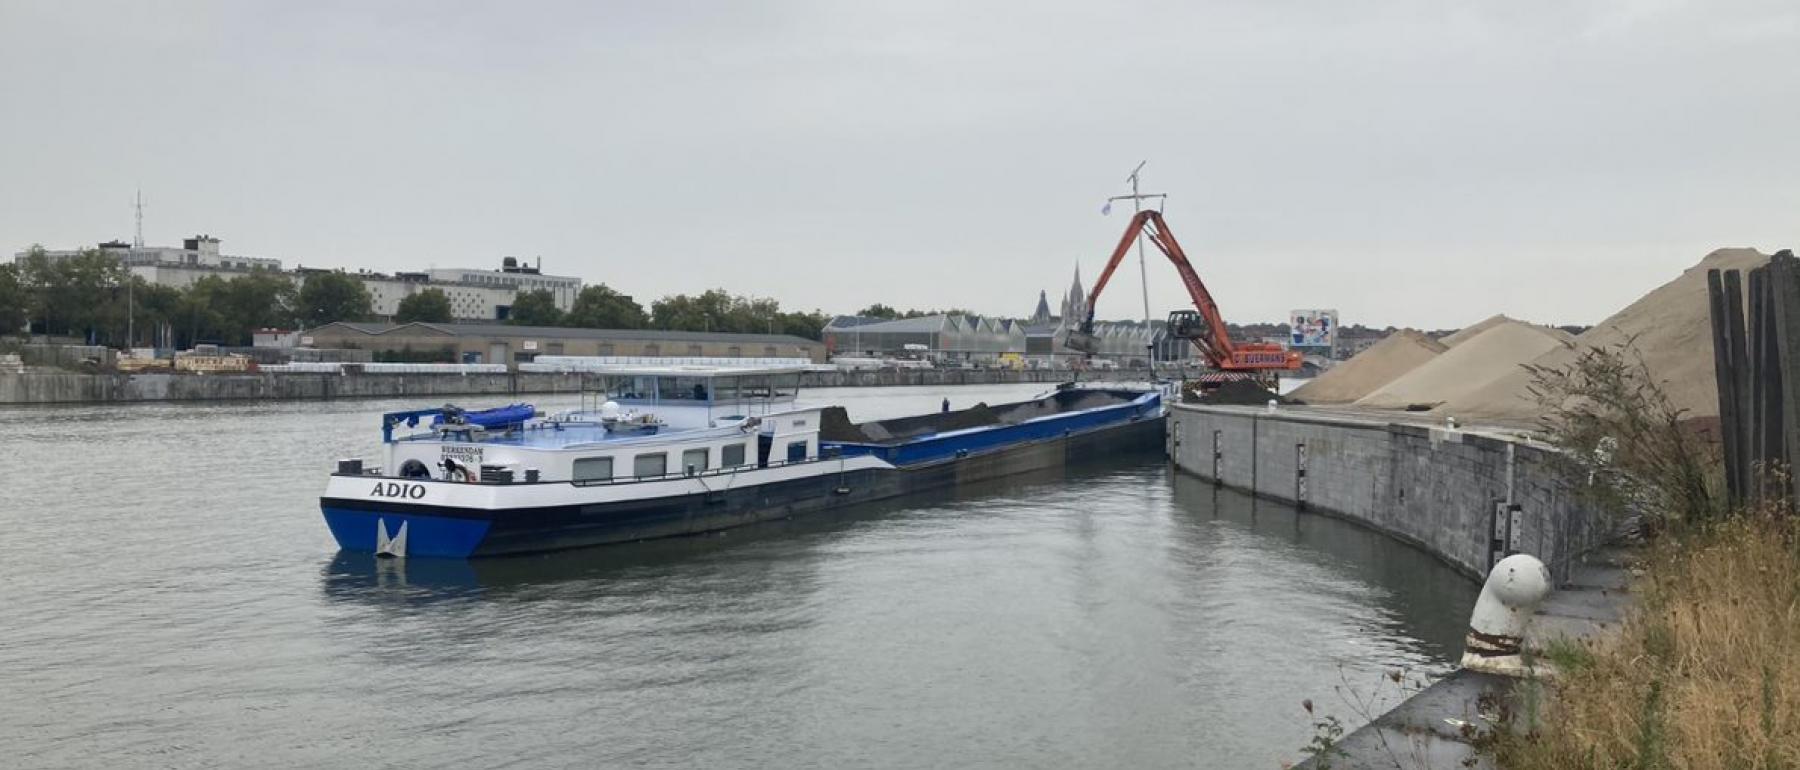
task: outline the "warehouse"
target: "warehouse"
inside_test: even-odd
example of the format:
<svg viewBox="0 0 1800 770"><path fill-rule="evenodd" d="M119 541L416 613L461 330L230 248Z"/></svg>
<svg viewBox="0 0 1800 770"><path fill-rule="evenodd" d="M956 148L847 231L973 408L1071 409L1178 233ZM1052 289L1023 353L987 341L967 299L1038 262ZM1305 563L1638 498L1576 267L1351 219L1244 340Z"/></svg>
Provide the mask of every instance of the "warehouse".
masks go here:
<svg viewBox="0 0 1800 770"><path fill-rule="evenodd" d="M401 324L337 322L303 332L298 342L302 347L363 349L372 351L376 361L438 361L468 363L514 363L530 361L538 355L597 356L804 358L820 364L826 360L825 346L820 342L790 335L744 334L651 330L628 330L474 324L415 323Z"/></svg>
<svg viewBox="0 0 1800 770"><path fill-rule="evenodd" d="M849 316L835 317L824 329L825 346L834 353L849 356L924 353L939 361L992 362L1007 353L1019 354L1025 352L1025 332L1022 323L1011 320L958 315L933 315L913 318L886 320Z"/></svg>

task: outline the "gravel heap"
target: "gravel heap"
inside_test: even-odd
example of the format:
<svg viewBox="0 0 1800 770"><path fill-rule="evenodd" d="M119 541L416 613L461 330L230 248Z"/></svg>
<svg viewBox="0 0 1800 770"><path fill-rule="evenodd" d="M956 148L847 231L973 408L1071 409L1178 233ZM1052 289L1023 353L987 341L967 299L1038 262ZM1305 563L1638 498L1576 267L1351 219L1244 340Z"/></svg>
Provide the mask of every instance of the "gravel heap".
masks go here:
<svg viewBox="0 0 1800 770"><path fill-rule="evenodd" d="M1658 380L1677 407L1685 409L1690 417L1710 417L1718 414L1706 277L1707 269L1748 270L1767 263L1769 256L1753 249L1737 248L1716 250L1694 266L1574 339L1573 347L1553 349L1531 361L1534 365L1553 367L1567 366L1583 347L1608 347L1630 342L1654 379ZM1530 376L1522 369L1515 369L1496 379L1445 399L1434 411L1467 420L1528 424L1535 421L1539 410L1529 394Z"/></svg>
<svg viewBox="0 0 1800 770"><path fill-rule="evenodd" d="M1424 406L1428 408L1451 400L1478 389L1517 370L1520 366L1567 344L1566 334L1559 334L1556 330L1510 319L1505 319L1465 339L1438 356L1356 401L1355 406L1392 409Z"/></svg>
<svg viewBox="0 0 1800 770"><path fill-rule="evenodd" d="M1354 402L1443 353L1447 348L1423 333L1409 329L1396 332L1348 360L1335 366L1290 393L1293 398L1308 404L1338 404Z"/></svg>

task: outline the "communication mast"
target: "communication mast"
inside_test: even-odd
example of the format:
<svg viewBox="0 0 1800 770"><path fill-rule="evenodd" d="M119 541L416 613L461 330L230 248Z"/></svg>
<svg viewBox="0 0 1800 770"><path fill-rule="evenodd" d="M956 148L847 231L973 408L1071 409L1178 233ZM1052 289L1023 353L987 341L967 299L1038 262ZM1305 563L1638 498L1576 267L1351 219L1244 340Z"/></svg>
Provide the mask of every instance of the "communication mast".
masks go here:
<svg viewBox="0 0 1800 770"><path fill-rule="evenodd" d="M1107 199L1103 212L1109 214L1112 202L1122 200L1132 200L1134 208L1134 215L1142 210L1142 205L1145 200L1153 198L1158 199L1160 203L1166 203L1166 194L1157 193L1147 194L1141 193L1139 187L1141 170L1147 163L1147 159L1139 163L1128 176L1126 181L1130 183L1132 191L1130 195L1115 196ZM1140 275L1144 312L1144 321L1146 329L1151 329L1152 318L1148 298L1147 268L1143 242L1141 234L1136 243L1140 266ZM1149 359L1154 361L1154 341L1150 344Z"/></svg>
<svg viewBox="0 0 1800 770"><path fill-rule="evenodd" d="M135 228L132 252L127 254L125 265L125 279L127 286L128 309L127 316L127 347L134 347L137 341L135 334L135 280L130 267L136 252L144 248L143 227L143 213L144 205L140 187L135 194Z"/></svg>
<svg viewBox="0 0 1800 770"><path fill-rule="evenodd" d="M135 203L136 226L133 244L133 249L140 249L144 248L143 230L143 213L144 205L140 188L137 192Z"/></svg>
<svg viewBox="0 0 1800 770"><path fill-rule="evenodd" d="M1161 202L1166 202L1167 194L1159 193L1144 194L1139 191L1141 169L1147 164L1147 160L1140 162L1125 179L1131 186L1132 192L1128 195L1113 196L1107 199L1103 213L1110 213L1111 205L1114 201L1132 200L1134 208L1134 214L1142 210L1143 202L1149 199L1157 199ZM1140 235L1136 245L1140 263L1140 275L1143 297L1145 325L1149 326L1152 318L1148 301L1147 269L1143 242Z"/></svg>

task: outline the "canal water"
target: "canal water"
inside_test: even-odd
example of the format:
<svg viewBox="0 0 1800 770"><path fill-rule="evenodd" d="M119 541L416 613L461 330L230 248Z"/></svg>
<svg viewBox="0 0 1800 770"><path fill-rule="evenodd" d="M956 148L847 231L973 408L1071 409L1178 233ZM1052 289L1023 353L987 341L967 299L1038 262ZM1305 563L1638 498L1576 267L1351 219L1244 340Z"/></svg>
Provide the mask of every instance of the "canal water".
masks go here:
<svg viewBox="0 0 1800 770"><path fill-rule="evenodd" d="M1383 673L1441 674L1456 655L1475 588L1431 558L1353 526L1220 490L1154 462L1109 460L861 510L687 539L496 561L391 563L336 554L315 502L334 458L375 453L380 412L430 404L394 400L310 403L133 405L0 410L0 452L8 469L0 515L0 764L25 767L284 767L389 766L928 768L957 767L1279 767L1313 734L1302 700L1353 725L1405 693ZM812 391L809 400L846 404L858 419L935 409L943 391L903 388ZM1029 397L1043 386L977 386L947 391L956 406ZM568 408L575 398L545 398L539 406Z"/></svg>

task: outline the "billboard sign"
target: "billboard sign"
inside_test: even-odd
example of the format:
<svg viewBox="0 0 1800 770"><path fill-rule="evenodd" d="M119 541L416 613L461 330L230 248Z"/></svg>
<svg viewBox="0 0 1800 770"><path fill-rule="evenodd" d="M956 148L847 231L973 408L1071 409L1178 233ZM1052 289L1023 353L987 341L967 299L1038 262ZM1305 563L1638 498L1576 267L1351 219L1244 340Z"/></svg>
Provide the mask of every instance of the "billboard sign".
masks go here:
<svg viewBox="0 0 1800 770"><path fill-rule="evenodd" d="M1314 309L1310 310L1295 310L1290 313L1290 328L1289 343L1291 347L1317 347L1330 348L1334 347L1338 323L1338 311L1330 309Z"/></svg>

